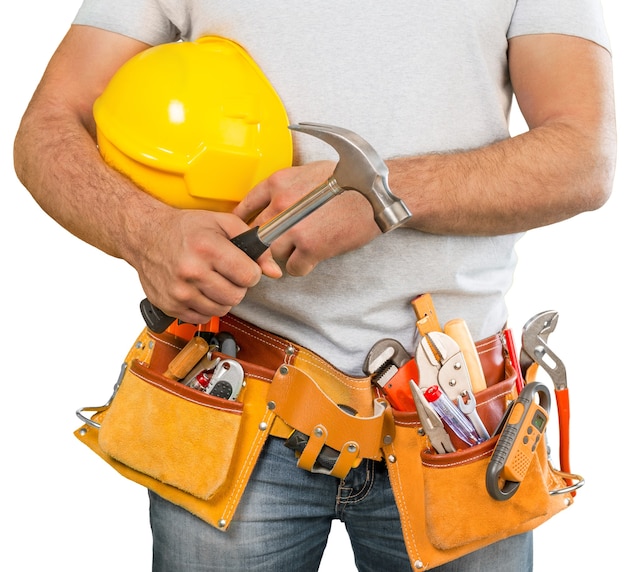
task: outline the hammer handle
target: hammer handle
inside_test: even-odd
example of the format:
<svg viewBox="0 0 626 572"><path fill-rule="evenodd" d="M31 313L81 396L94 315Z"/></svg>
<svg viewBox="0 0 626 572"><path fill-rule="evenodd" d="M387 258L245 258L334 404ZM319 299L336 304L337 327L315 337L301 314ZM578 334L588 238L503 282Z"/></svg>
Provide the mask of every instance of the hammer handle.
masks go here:
<svg viewBox="0 0 626 572"><path fill-rule="evenodd" d="M174 322L175 318L171 317L155 306L145 297L140 303L140 311L147 326L150 330L156 333L162 333Z"/></svg>
<svg viewBox="0 0 626 572"><path fill-rule="evenodd" d="M269 243L264 242L260 237L260 227L256 226L241 234L232 238L231 242L246 254L253 260L257 260L267 249L269 247Z"/></svg>
<svg viewBox="0 0 626 572"><path fill-rule="evenodd" d="M258 237L260 241L268 246L275 240L299 222L318 209L334 197L342 193L345 190L339 185L334 177L332 177L305 195L292 205L258 228Z"/></svg>
<svg viewBox="0 0 626 572"><path fill-rule="evenodd" d="M168 315L154 305L145 297L140 304L140 311L147 326L150 330L156 333L162 333L174 322L175 318ZM231 242L248 255L251 259L256 260L269 247L259 239L259 227L255 227L231 239Z"/></svg>

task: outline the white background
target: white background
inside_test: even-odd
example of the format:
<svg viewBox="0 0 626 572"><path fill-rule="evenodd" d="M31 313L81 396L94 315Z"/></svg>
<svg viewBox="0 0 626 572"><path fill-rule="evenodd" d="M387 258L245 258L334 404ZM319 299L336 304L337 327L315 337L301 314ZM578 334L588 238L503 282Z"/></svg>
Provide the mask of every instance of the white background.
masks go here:
<svg viewBox="0 0 626 572"><path fill-rule="evenodd" d="M3 319L1 338L3 370L0 410L0 451L2 455L0 517L3 530L0 569L10 571L57 569L66 571L150 570L151 542L147 513L147 496L141 488L119 476L71 435L79 425L73 411L80 406L101 404L108 398L124 355L143 324L137 306L143 296L132 269L73 238L43 213L16 179L12 165L12 143L18 122L51 54L65 32L79 4L79 0L9 2L3 25L0 150L2 279L0 283ZM626 508L623 486L621 427L626 406L623 360L625 353L620 325L624 319L623 286L625 222L623 189L626 176L626 158L622 147L613 196L603 209L554 226L530 232L519 245L520 264L509 299L512 326L518 335L526 320L541 310L558 309L561 319L549 342L567 366L572 405L572 469L584 475L587 481L573 506L536 531L536 572L585 568L612 570L623 557L623 527L616 525ZM624 114L626 46L618 0L604 0L605 15L613 43L618 123ZM351 551L341 524L334 527L321 570L353 570Z"/></svg>

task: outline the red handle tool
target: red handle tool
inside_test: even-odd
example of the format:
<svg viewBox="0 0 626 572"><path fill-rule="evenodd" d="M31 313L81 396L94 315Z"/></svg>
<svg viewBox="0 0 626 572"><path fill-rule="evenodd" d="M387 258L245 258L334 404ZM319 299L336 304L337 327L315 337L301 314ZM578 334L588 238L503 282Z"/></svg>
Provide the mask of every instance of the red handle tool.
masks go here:
<svg viewBox="0 0 626 572"><path fill-rule="evenodd" d="M522 349L520 353L520 364L522 372L527 382L534 380L535 370L539 365L546 370L553 382L559 422L559 452L560 468L562 472L570 473L570 459L569 455L570 441L570 414L569 395L565 367L562 361L547 345L547 339L550 333L555 329L558 319L558 311L547 311L539 314L530 319L523 328L522 337ZM571 479L565 479L568 486L572 485ZM576 493L572 492L572 497Z"/></svg>

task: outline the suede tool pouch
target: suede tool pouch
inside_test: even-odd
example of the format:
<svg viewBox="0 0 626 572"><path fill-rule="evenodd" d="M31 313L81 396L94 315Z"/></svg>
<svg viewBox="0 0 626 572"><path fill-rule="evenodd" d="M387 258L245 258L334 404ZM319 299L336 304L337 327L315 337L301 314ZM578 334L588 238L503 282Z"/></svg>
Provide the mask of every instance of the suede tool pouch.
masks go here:
<svg viewBox="0 0 626 572"><path fill-rule="evenodd" d="M228 527L257 458L267 437L274 415L267 407L266 396L272 372L240 361L246 374L244 387L238 401L221 399L190 388L163 375L167 365L183 347L185 341L168 334L156 334L144 329L126 358L115 395L107 406L90 409L97 412L74 434L124 476L148 488L220 529Z"/></svg>
<svg viewBox="0 0 626 572"><path fill-rule="evenodd" d="M548 462L545 438L541 441L527 473L516 494L504 502L492 499L486 488L485 476L492 453L497 441L495 437L469 448L452 438L457 450L451 453L438 454L431 449L416 414L394 412L396 428L394 441L384 447L390 478L400 514L406 545L414 570L426 570L452 560L501 539L533 529L571 504L571 493L551 494L566 487L565 480ZM477 410L491 435L505 411L506 404L516 396L514 374L507 368L511 376L476 394Z"/></svg>

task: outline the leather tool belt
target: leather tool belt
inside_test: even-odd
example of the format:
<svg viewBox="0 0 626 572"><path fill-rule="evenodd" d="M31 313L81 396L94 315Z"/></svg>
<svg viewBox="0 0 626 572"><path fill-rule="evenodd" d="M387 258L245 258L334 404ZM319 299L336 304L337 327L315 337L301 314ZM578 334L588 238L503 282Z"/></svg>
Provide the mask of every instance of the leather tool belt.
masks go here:
<svg viewBox="0 0 626 572"><path fill-rule="evenodd" d="M74 435L122 474L224 531L228 528L268 434L287 439L296 432L306 436L306 443L297 454L297 463L303 469L327 473L342 478L365 457L386 462L400 515L406 545L415 570L426 570L505 537L534 528L573 502L571 494L551 495L551 491L564 488L566 482L549 464L544 442L515 498L504 503L492 499L484 489L485 472L497 438L444 455L433 453L416 412L397 412L385 401L369 377L349 377L311 351L229 315L221 319L221 329L233 334L239 348L236 358L243 368L246 382L236 401L205 394L164 376L169 365L189 340L168 331L160 335L144 329L125 358L112 398L102 407L86 407L76 412L83 422ZM493 431L503 416L509 402L517 397L515 376L499 334L476 344L488 388L476 395L477 408L489 432ZM326 446L336 452L332 466L320 467L317 459Z"/></svg>

